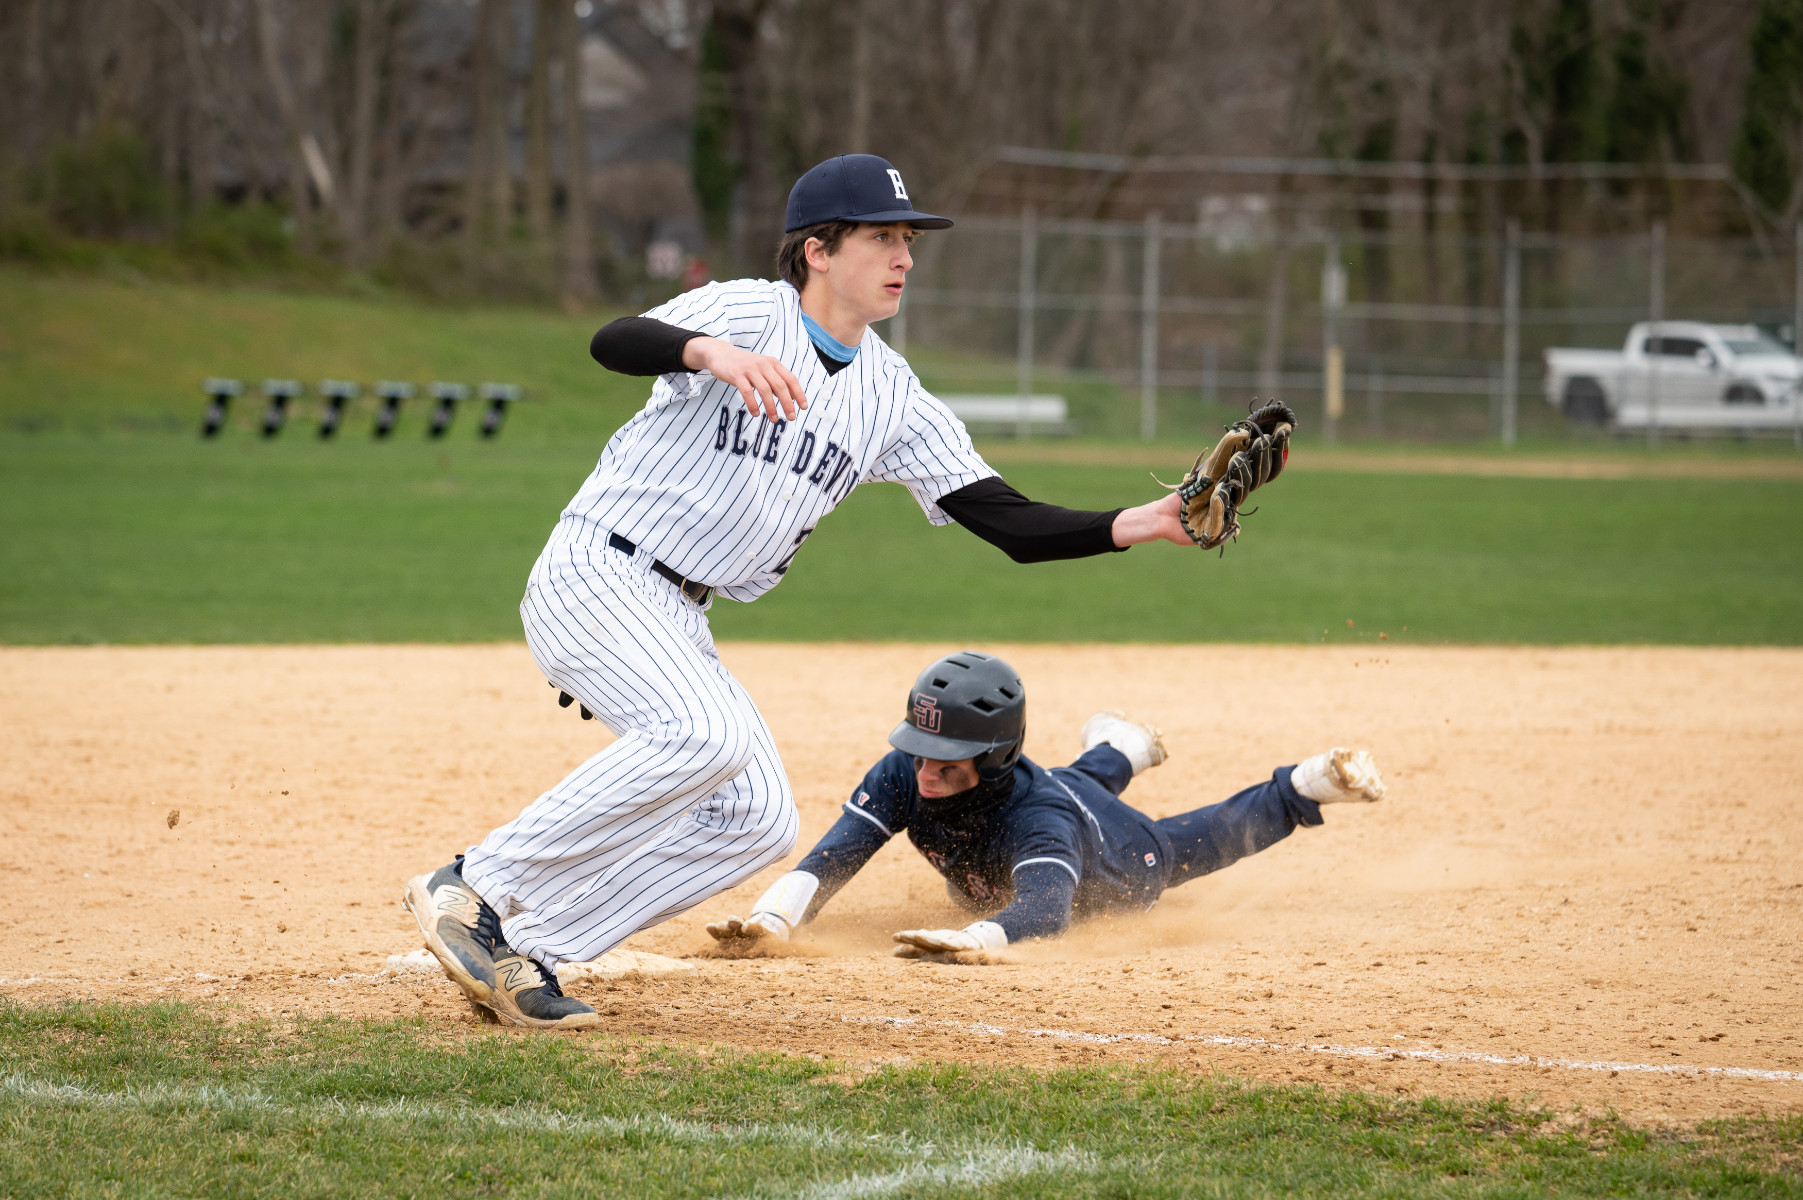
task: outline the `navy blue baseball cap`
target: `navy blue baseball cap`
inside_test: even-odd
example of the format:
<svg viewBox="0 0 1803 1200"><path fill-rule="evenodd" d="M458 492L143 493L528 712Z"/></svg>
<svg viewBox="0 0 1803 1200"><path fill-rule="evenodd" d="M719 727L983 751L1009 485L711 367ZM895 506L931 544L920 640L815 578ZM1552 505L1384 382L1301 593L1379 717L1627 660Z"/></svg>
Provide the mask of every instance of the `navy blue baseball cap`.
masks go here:
<svg viewBox="0 0 1803 1200"><path fill-rule="evenodd" d="M785 216L785 233L833 220L875 224L908 223L923 229L944 229L953 226L951 219L915 211L901 175L888 161L875 155L853 154L834 157L810 169L796 182L789 196Z"/></svg>

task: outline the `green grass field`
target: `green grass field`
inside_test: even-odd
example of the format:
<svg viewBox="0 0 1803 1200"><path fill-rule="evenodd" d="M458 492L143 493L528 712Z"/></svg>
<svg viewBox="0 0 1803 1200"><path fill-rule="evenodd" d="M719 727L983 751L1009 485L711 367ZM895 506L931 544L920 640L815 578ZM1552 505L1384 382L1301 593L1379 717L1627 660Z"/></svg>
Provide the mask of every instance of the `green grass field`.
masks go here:
<svg viewBox="0 0 1803 1200"><path fill-rule="evenodd" d="M1803 643L1803 484L1783 482L1525 480L1295 471L1270 490L1225 558L1164 544L1076 563L1019 566L958 528L931 528L906 493L894 485L863 488L810 540L784 584L753 606L718 601L712 622L721 638L825 639L1358 641L1386 633L1393 644L1455 642ZM452 641L518 638L517 605L526 573L562 507L591 466L596 444L527 429L515 440L426 442L415 427L386 444L363 437L325 445L298 433L268 444L242 432L204 443L189 432L0 434L0 640L13 643L136 642ZM1156 494L1139 469L1017 464L1006 475L1030 495L1082 507L1107 507Z"/></svg>
<svg viewBox="0 0 1803 1200"><path fill-rule="evenodd" d="M586 357L587 335L606 314L570 316L527 309L440 310L398 300L0 271L0 641L17 643L491 639L519 637L515 607L529 563L609 434L641 404L646 384L601 372ZM898 487L863 488L809 543L784 585L753 607L720 602L713 617L720 637L1114 640L1362 640L1382 633L1399 642L1641 642L1798 644L1803 635L1803 483L1791 481L1557 480L1296 471L1261 498L1245 539L1223 559L1162 545L1090 562L1021 567L959 530L930 528ZM252 432L260 404L247 396L219 441L198 440L199 379L209 374L519 381L529 392L498 443L478 442L468 414L442 444L424 439L424 405L416 402L390 442L373 442L366 400L333 443L312 437L315 400L302 401L283 437L264 443ZM1010 461L1004 473L1030 495L1077 506L1113 507L1157 494L1141 469ZM1665 450L1667 460L1771 455L1769 447L1693 446ZM1175 477L1200 433L1152 447ZM922 373L952 379L970 364L923 356ZM1590 450L1629 463L1645 457L1637 447Z"/></svg>
<svg viewBox="0 0 1803 1200"><path fill-rule="evenodd" d="M451 1040L422 1023L232 1022L181 1007L88 1006L0 1007L0 1194L13 1197L88 1195L818 1197L883 1196L1530 1196L1803 1196L1793 1157L1803 1126L1795 1119L1706 1123L1691 1130L1651 1132L1606 1119L1566 1120L1531 1107L1363 1096L1302 1086L1268 1087L1155 1069L1070 1069L1047 1073L925 1064L857 1070L801 1058L692 1050L592 1036L480 1034Z"/></svg>

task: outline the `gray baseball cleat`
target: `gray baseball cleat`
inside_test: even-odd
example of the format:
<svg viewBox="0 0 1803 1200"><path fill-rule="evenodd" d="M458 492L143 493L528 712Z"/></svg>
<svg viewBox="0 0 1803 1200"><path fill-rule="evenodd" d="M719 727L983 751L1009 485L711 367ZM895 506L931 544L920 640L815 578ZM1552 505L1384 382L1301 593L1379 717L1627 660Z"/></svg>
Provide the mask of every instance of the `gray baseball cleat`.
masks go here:
<svg viewBox="0 0 1803 1200"><path fill-rule="evenodd" d="M424 936L426 946L440 962L447 977L457 984L471 1001L492 1008L496 987L494 949L502 938L498 916L464 881L460 873L461 855L458 860L434 872L410 880L403 894L403 905L413 915Z"/></svg>
<svg viewBox="0 0 1803 1200"><path fill-rule="evenodd" d="M487 1006L504 1024L538 1028L569 1029L588 1029L600 1026L599 1015L592 1007L564 995L555 974L528 956L502 943L494 951L496 985Z"/></svg>

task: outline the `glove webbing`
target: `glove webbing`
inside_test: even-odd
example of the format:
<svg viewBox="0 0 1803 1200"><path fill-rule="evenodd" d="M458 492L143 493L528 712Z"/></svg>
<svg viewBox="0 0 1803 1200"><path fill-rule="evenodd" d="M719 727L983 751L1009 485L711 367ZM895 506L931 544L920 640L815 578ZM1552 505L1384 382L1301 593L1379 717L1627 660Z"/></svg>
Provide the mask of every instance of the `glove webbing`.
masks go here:
<svg viewBox="0 0 1803 1200"><path fill-rule="evenodd" d="M1296 424L1295 414L1285 405L1274 401L1227 427L1225 436L1210 450L1199 456L1191 471L1176 488L1182 501L1178 518L1186 533L1204 550L1220 546L1240 533L1239 508L1249 493L1278 476L1287 462L1288 439Z"/></svg>

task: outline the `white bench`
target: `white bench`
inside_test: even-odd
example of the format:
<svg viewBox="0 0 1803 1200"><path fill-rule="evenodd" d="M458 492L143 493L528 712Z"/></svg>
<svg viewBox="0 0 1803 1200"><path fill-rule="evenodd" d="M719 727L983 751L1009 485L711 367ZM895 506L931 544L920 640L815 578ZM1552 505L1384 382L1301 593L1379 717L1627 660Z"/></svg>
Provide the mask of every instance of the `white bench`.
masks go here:
<svg viewBox="0 0 1803 1200"><path fill-rule="evenodd" d="M967 424L1002 427L1057 433L1069 432L1067 403L1062 395L974 394L946 394L938 397L954 414Z"/></svg>

